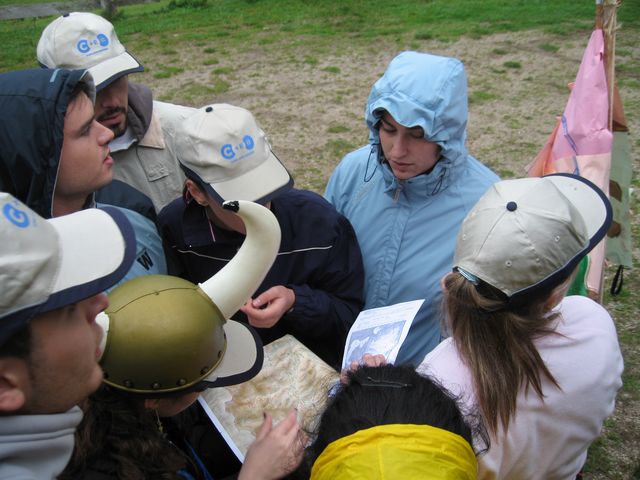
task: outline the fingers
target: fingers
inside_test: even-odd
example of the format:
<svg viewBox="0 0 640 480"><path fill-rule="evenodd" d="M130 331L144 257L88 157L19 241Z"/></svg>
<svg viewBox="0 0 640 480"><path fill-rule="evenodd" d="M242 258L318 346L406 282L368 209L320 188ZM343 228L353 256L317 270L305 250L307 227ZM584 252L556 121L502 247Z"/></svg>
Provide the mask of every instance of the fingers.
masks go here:
<svg viewBox="0 0 640 480"><path fill-rule="evenodd" d="M295 300L295 295L292 290L282 286L277 286L268 290L252 301L245 304L240 310L247 315L250 325L260 328L270 328L274 326L291 307Z"/></svg>
<svg viewBox="0 0 640 480"><path fill-rule="evenodd" d="M252 307L261 309L268 308L276 303L282 314L292 308L295 302L295 292L291 289L281 285L278 285L270 288L255 298L251 303Z"/></svg>
<svg viewBox="0 0 640 480"><path fill-rule="evenodd" d="M386 359L384 355L380 354L376 354L374 355L366 353L363 357L361 363L368 366L376 367L381 366L386 364Z"/></svg>
<svg viewBox="0 0 640 480"><path fill-rule="evenodd" d="M363 365L373 367L377 367L385 365L387 364L386 357L382 354L371 354L365 353L360 361L352 361L347 368L340 372L340 382L345 385L349 383L348 372L355 371Z"/></svg>
<svg viewBox="0 0 640 480"><path fill-rule="evenodd" d="M263 310L257 309L251 309L247 308L247 309L242 310L247 316L249 324L255 327L262 328L270 328L276 324L280 320L281 316L280 312L273 309L269 308Z"/></svg>
<svg viewBox="0 0 640 480"><path fill-rule="evenodd" d="M297 410L291 409L282 421L272 428L272 416L265 413L265 420L254 442L250 445L242 468L239 473L238 480L273 480L284 477L297 468L303 457L306 438L297 421Z"/></svg>
<svg viewBox="0 0 640 480"><path fill-rule="evenodd" d="M288 437L288 436L295 437L299 429L299 425L297 421L297 409L293 408L288 412L286 417L273 429L278 431L284 435Z"/></svg>
<svg viewBox="0 0 640 480"><path fill-rule="evenodd" d="M264 439L269 433L272 429L272 418L269 413L263 412L264 420L256 437L256 441Z"/></svg>
<svg viewBox="0 0 640 480"><path fill-rule="evenodd" d="M279 286L275 286L270 288L251 301L251 305L255 308L261 308L282 295L279 292L279 290L284 287Z"/></svg>

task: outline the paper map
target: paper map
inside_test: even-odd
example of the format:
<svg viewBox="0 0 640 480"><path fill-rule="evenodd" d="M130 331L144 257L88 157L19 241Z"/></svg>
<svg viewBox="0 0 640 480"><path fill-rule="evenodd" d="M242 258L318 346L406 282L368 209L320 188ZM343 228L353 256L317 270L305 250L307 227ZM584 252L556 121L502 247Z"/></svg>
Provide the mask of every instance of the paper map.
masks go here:
<svg viewBox="0 0 640 480"><path fill-rule="evenodd" d="M260 373L250 381L234 386L206 390L200 397L201 404L241 462L263 421L263 411L271 413L274 425L285 417L286 413L293 407L298 408L298 419L305 430L312 430L327 401L327 394L331 387L339 378L338 373L292 336L287 335L264 347L264 364Z"/></svg>

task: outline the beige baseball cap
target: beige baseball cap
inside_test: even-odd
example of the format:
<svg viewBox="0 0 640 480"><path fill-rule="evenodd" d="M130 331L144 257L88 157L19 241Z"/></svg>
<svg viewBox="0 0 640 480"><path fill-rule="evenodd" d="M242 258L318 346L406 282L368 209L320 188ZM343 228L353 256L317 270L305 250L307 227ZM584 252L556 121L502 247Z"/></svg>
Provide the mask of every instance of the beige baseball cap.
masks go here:
<svg viewBox="0 0 640 480"><path fill-rule="evenodd" d="M43 31L37 46L37 59L41 66L49 68L88 69L92 75L98 92L124 75L145 70L144 68L121 44L111 23L105 19L93 13L79 12L72 12L59 17L48 25Z"/></svg>
<svg viewBox="0 0 640 480"><path fill-rule="evenodd" d="M286 169L273 152L265 134L249 111L243 108L227 104L213 104L195 110L183 121L175 132L176 154L187 177L199 183L216 201L243 200L264 203L272 199L293 185L293 180Z"/></svg>
<svg viewBox="0 0 640 480"><path fill-rule="evenodd" d="M0 285L0 346L35 316L79 301L104 291L124 277L135 259L136 251L135 235L129 222L121 211L112 207L92 208L48 220L43 218L8 193L0 193Z"/></svg>
<svg viewBox="0 0 640 480"><path fill-rule="evenodd" d="M464 220L458 234L454 260L454 271L458 271L468 280L476 284L482 281L496 288L506 295L512 302L542 288L551 288L559 284L571 274L582 258L604 238L612 220L612 208L606 195L594 184L582 177L568 174L556 174L543 177L508 180L495 183L481 198Z"/></svg>

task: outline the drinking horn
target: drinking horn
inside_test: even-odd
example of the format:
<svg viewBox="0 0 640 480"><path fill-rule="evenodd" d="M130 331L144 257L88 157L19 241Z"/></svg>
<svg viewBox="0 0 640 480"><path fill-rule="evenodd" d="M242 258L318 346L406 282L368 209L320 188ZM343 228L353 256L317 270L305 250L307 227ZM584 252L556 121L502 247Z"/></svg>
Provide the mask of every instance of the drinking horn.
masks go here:
<svg viewBox="0 0 640 480"><path fill-rule="evenodd" d="M281 234L278 222L269 209L250 201L227 201L222 206L242 217L246 230L246 237L241 247L228 264L210 279L198 285L177 277L166 275L149 275L137 277L118 286L108 294L110 306L96 319L104 331L100 363L104 372L104 382L113 387L132 393L161 396L195 388L205 379L209 379L225 354L226 346L225 328L238 324L232 321L225 327L226 322L256 291L274 262L280 245Z"/></svg>

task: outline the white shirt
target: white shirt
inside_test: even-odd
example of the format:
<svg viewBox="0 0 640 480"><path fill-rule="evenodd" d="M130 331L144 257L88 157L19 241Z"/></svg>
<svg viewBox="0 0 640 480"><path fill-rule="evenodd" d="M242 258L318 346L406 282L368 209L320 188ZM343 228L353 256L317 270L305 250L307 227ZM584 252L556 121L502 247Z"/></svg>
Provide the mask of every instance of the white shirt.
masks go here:
<svg viewBox="0 0 640 480"><path fill-rule="evenodd" d="M597 303L585 297L572 296L564 298L559 307L561 314L555 331L561 335L548 335L534 342L545 364L560 386L561 390L542 377L543 402L531 388L527 396L522 389L517 399L516 414L512 417L506 433L500 428L495 436L491 435L491 445L487 453L479 457L479 479L550 479L574 479L585 462L588 447L600 433L603 421L613 412L616 394L622 383L623 362L613 321L607 311ZM449 338L428 354L418 368L418 372L435 378L455 395L461 397L461 409L468 411L474 408L475 400L470 373L459 357L453 340Z"/></svg>

